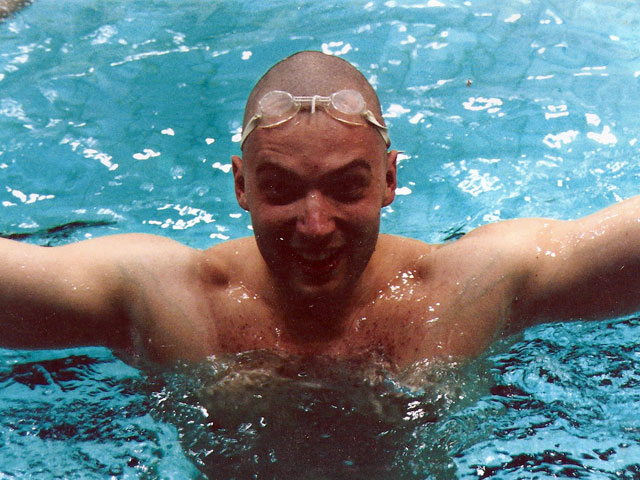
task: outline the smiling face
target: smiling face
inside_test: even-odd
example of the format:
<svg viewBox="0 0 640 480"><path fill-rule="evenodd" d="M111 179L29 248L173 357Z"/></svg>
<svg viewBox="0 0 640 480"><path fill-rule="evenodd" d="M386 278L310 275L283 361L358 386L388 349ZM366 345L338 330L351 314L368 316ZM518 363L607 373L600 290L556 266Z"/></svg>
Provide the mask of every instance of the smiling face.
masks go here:
<svg viewBox="0 0 640 480"><path fill-rule="evenodd" d="M338 122L323 112L302 112L288 122L273 128L259 129L252 133L245 146L243 158L233 157L236 192L239 204L250 212L258 247L278 285L290 298L300 302L325 304L345 299L352 292L373 254L378 237L381 208L393 201L396 183L395 152L387 152L379 133L372 126L351 126Z"/></svg>

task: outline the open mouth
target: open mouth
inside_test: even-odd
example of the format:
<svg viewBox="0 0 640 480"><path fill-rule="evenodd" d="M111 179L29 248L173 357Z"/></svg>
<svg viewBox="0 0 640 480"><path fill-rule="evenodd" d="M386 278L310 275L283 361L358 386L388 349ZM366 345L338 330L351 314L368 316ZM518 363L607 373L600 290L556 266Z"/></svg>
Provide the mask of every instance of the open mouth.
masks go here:
<svg viewBox="0 0 640 480"><path fill-rule="evenodd" d="M339 261L341 254L341 249L333 249L326 251L298 251L295 256L297 261L303 273L309 276L319 277L319 279L331 273Z"/></svg>

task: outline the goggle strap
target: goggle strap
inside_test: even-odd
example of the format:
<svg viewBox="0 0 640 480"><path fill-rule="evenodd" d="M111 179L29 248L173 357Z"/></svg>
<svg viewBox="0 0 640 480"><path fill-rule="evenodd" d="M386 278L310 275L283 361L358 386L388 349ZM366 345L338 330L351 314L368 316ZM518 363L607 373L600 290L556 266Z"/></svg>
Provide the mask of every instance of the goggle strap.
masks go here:
<svg viewBox="0 0 640 480"><path fill-rule="evenodd" d="M261 117L259 114L255 114L249 121L243 130L240 142L240 147L241 149L246 139L249 135L256 128Z"/></svg>
<svg viewBox="0 0 640 480"><path fill-rule="evenodd" d="M362 114L367 121L372 124L381 129L387 130L387 127L383 125L379 122L378 121L370 110L367 110Z"/></svg>

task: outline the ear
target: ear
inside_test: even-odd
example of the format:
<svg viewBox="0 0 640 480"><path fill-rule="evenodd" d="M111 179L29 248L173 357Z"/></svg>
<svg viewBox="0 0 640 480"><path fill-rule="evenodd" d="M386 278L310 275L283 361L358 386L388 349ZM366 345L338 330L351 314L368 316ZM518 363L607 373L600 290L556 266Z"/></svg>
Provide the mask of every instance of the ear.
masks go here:
<svg viewBox="0 0 640 480"><path fill-rule="evenodd" d="M248 205L245 192L245 183L242 165L243 160L240 156L234 155L232 158L232 170L234 179L234 183L236 198L239 205L245 210L249 211Z"/></svg>
<svg viewBox="0 0 640 480"><path fill-rule="evenodd" d="M393 202L397 185L397 157L399 152L396 149L391 151L387 152L386 167L386 173L385 178L386 182L385 193L383 202L383 206L387 206Z"/></svg>

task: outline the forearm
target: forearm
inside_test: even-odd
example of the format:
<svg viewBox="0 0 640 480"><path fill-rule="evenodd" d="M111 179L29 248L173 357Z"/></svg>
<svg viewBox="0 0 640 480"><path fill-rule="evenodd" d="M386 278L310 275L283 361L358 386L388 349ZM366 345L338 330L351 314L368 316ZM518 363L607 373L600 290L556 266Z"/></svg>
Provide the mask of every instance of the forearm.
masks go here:
<svg viewBox="0 0 640 480"><path fill-rule="evenodd" d="M107 326L98 318L94 318L90 315L80 315L76 312L51 309L43 309L36 311L23 305L17 305L17 308L10 308L0 314L0 347L21 349L64 348L78 346L105 346L118 349L127 349L129 334L125 322L110 322Z"/></svg>
<svg viewBox="0 0 640 480"><path fill-rule="evenodd" d="M538 233L535 246L536 251L524 297L534 299L526 308L540 320L601 318L618 316L640 310L640 197L635 197L609 207L585 218L566 222L548 222Z"/></svg>

